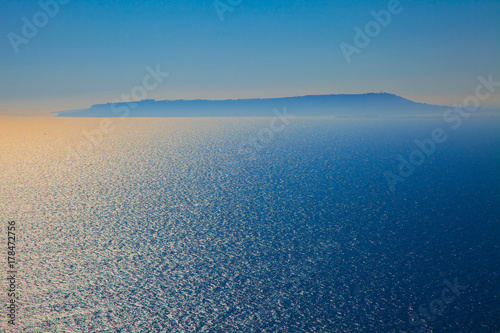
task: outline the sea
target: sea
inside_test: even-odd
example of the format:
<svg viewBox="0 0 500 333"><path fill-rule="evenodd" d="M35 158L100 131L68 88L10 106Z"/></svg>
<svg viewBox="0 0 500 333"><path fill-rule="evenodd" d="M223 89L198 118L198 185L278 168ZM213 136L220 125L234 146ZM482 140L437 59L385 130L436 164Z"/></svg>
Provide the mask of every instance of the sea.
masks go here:
<svg viewBox="0 0 500 333"><path fill-rule="evenodd" d="M500 332L500 118L466 118L459 124L446 123L440 118L276 118L264 118L110 118L0 117L0 240L2 244L0 332L270 332Z"/></svg>

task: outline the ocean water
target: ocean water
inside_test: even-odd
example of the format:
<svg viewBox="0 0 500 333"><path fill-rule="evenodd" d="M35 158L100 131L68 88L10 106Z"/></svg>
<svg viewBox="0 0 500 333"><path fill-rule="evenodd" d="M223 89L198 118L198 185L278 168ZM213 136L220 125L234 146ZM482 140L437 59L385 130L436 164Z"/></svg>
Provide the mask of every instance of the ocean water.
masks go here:
<svg viewBox="0 0 500 333"><path fill-rule="evenodd" d="M279 131L270 131L270 118L215 118L111 119L106 128L113 130L100 137L95 130L101 128L100 119L10 118L0 118L0 215L5 243L7 239L7 221L16 221L17 285L16 326L7 323L7 267L3 269L1 329L12 332L500 332L500 172L500 119L467 119L456 130L440 119L363 119L295 118ZM448 140L435 144L435 150L391 191L384 172L398 173L398 154L407 160L417 147L414 141L430 139L435 128L442 128ZM94 133L92 144L82 131Z"/></svg>

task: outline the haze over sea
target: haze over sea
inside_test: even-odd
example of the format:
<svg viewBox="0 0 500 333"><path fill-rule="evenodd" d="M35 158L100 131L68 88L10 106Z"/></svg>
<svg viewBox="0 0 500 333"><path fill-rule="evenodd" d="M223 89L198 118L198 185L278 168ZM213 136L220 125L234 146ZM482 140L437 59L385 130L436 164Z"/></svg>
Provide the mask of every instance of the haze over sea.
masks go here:
<svg viewBox="0 0 500 333"><path fill-rule="evenodd" d="M157 118L113 119L113 129L68 171L54 169L85 139L81 131L99 128L100 119L2 117L0 124L0 195L4 216L18 224L19 282L18 332L442 332L500 332L499 248L500 144L499 118L469 118L455 131L441 119L367 119L295 118L257 150L254 159L243 157L239 148L271 123L269 118ZM426 140L435 128L443 128L448 138L391 192L383 173L398 171L398 154L406 158L416 149L414 139Z"/></svg>

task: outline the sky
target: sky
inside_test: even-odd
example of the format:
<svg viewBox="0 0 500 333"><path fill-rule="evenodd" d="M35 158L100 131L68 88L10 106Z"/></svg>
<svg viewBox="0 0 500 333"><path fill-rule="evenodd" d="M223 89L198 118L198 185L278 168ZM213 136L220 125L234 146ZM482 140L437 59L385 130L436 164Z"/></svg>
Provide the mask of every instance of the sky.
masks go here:
<svg viewBox="0 0 500 333"><path fill-rule="evenodd" d="M124 100L137 87L143 87L148 68L170 73L157 84L150 79L147 92L140 96L150 99L211 99L279 97L300 95L381 92L393 93L416 101L442 105L461 103L466 96L474 94L479 75L500 82L500 1L428 0L417 1L403 0L369 1L353 0L216 0L127 1L75 0L0 0L0 114L32 115L89 107L94 104ZM500 107L500 94L496 92L481 104L485 107ZM369 25L368 45L355 41L356 27L365 35ZM382 23L374 23L374 14L383 11L391 16ZM357 49L346 57L340 45L349 45L349 50Z"/></svg>

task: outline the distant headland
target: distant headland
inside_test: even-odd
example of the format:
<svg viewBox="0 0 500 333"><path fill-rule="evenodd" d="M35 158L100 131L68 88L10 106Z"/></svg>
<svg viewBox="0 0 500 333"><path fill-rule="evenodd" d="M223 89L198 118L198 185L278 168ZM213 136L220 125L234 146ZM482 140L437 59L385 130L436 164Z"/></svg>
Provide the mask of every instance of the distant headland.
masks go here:
<svg viewBox="0 0 500 333"><path fill-rule="evenodd" d="M409 117L418 116L440 116L450 107L415 102L390 93L367 93L365 94L338 94L258 99L200 100L166 100L158 101L150 99L133 102L125 102L101 104L94 105L87 109L71 110L59 112L55 112L58 117L264 117L273 116L272 110L286 108L291 114L302 117L315 116L358 117L374 117L397 116Z"/></svg>

